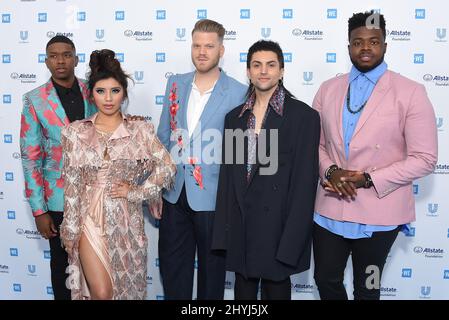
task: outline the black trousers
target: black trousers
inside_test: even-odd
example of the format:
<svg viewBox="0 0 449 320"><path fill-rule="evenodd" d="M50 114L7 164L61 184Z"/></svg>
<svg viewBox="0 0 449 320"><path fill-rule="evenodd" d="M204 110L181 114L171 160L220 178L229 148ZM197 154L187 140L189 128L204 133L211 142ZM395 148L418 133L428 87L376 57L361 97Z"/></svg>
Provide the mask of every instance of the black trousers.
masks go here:
<svg viewBox="0 0 449 320"><path fill-rule="evenodd" d="M352 254L354 284L354 300L380 300L380 280L387 256L398 234L399 227L391 231L381 232L374 232L371 238L353 239L347 239L333 233L315 223L313 231L313 247L315 268L314 277L320 296L321 300L348 300L347 293L343 284L344 272L350 254ZM378 271L378 284L374 286L375 275L373 267Z"/></svg>
<svg viewBox="0 0 449 320"><path fill-rule="evenodd" d="M52 286L55 300L71 300L71 291L67 288L66 284L66 280L68 276L66 272L68 265L68 255L64 248L62 248L61 244L61 240L59 234L59 229L61 224L63 220L63 212L48 211L48 212L53 220L56 228L58 231L58 235L50 239L49 239L51 259L50 261L51 277Z"/></svg>
<svg viewBox="0 0 449 320"><path fill-rule="evenodd" d="M176 204L172 204L164 200L163 207L163 213L159 229L159 263L165 299L170 300L192 300L195 256L196 249L198 260L197 283L197 300L222 300L224 296L225 270L225 255L221 253L211 251L213 224L215 213L210 211L203 211L199 212L192 210L188 204L185 188L184 187Z"/></svg>
<svg viewBox="0 0 449 320"><path fill-rule="evenodd" d="M249 278L245 279L241 274L235 272L234 300L257 300L257 295L259 287L259 281L261 286L261 300L291 300L291 284L290 277L282 281L273 281L265 279L253 278Z"/></svg>

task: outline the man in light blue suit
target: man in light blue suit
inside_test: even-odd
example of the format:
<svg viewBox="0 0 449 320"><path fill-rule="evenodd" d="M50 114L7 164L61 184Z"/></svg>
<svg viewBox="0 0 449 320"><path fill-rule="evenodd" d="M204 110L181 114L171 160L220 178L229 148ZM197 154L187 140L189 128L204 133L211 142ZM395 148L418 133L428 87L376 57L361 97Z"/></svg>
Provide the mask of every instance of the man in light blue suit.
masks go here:
<svg viewBox="0 0 449 320"><path fill-rule="evenodd" d="M221 146L225 115L243 102L247 87L227 75L217 66L224 53L223 39L225 31L222 25L212 20L205 19L197 22L192 32L192 41L191 54L196 70L190 73L173 75L168 81L163 108L158 129L158 137L172 155L177 164L177 173L174 188L163 195L163 209L153 207L152 213L157 218L161 219L159 231L159 253L160 269L165 299L192 299L195 257L196 249L198 258L197 291L197 299L223 299L225 276L225 261L223 256L210 250L219 171L221 159Z"/></svg>

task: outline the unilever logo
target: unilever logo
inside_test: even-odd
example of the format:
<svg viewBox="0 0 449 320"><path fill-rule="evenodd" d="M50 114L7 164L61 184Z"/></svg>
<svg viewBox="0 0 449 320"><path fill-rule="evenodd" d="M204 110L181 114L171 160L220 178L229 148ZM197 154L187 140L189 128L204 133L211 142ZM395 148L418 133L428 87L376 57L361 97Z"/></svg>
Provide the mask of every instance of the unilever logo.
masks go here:
<svg viewBox="0 0 449 320"><path fill-rule="evenodd" d="M28 274L31 275L35 275L36 271L36 265L29 265L27 266Z"/></svg>
<svg viewBox="0 0 449 320"><path fill-rule="evenodd" d="M137 84L143 84L144 82L143 83L144 75L144 71L135 71L134 74L134 79L135 79Z"/></svg>
<svg viewBox="0 0 449 320"><path fill-rule="evenodd" d="M177 39L175 40L180 41L186 41L186 28L176 28L176 35Z"/></svg>
<svg viewBox="0 0 449 320"><path fill-rule="evenodd" d="M266 39L270 37L271 33L271 28L269 27L262 27L261 30L261 36Z"/></svg>
<svg viewBox="0 0 449 320"><path fill-rule="evenodd" d="M303 81L304 79L303 85L313 85L313 81L312 83L314 73L310 71L304 71L303 74Z"/></svg>
<svg viewBox="0 0 449 320"><path fill-rule="evenodd" d="M96 29L95 35L96 37L96 42L104 42L104 38L105 34L104 29Z"/></svg>
<svg viewBox="0 0 449 320"><path fill-rule="evenodd" d="M437 28L436 31L436 42L447 42L447 32L446 28Z"/></svg>
<svg viewBox="0 0 449 320"><path fill-rule="evenodd" d="M411 39L411 32L408 30L388 30L387 28L386 33L387 37L391 40L396 41L410 41Z"/></svg>
<svg viewBox="0 0 449 320"><path fill-rule="evenodd" d="M428 206L428 211L426 215L429 216L433 217L437 217L438 215L438 204L436 203L429 203Z"/></svg>
<svg viewBox="0 0 449 320"><path fill-rule="evenodd" d="M296 37L300 37L304 39L305 40L323 40L323 36L324 32L321 30L313 30L305 29L305 30L298 28L296 28L292 30L292 35Z"/></svg>
<svg viewBox="0 0 449 320"><path fill-rule="evenodd" d="M431 291L431 286L421 286L420 291L420 298L427 299L431 298L430 297Z"/></svg>
<svg viewBox="0 0 449 320"><path fill-rule="evenodd" d="M19 33L20 43L28 43L28 41L27 41L29 37L29 31L25 30L26 31L20 31Z"/></svg>

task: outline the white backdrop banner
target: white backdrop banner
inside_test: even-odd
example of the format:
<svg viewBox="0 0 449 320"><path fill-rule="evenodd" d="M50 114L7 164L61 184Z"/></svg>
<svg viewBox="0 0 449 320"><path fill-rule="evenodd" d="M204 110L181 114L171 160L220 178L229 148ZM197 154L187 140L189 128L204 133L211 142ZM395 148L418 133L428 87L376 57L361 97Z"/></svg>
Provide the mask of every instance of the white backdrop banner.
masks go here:
<svg viewBox="0 0 449 320"><path fill-rule="evenodd" d="M439 163L432 175L415 182L414 191L416 197L417 221L412 224L412 236L400 234L389 255L382 280L381 299L449 299L449 198L447 194L449 167L449 130L447 126L449 93L449 48L447 32L449 4L443 0L356 1L314 1L230 0L223 2L208 1L154 0L148 1L126 0L67 1L61 0L1 0L0 5L0 38L2 43L0 52L0 299L53 299L49 263L49 243L38 234L29 206L24 197L24 184L20 158L19 139L21 100L23 94L47 81L50 75L45 65L45 45L51 37L57 34L65 35L74 41L80 62L76 70L77 77L84 78L92 50L107 48L115 51L124 68L136 80L130 89L130 102L127 112L144 116L157 126L161 110L167 77L173 74L193 71L190 55L191 30L198 19L209 18L220 22L226 27L225 44L225 55L221 65L225 72L246 84L246 53L251 44L260 39L269 39L279 42L285 54L285 86L297 97L310 105L319 86L323 81L338 74L348 72L351 66L347 49L347 20L355 12L374 9L386 16L388 48L386 58L389 68L425 85L435 110L439 142ZM158 237L158 225L146 214L146 231L149 238L148 275L148 299L164 299L159 273L157 245ZM292 299L320 299L313 281L313 265L311 270L292 277ZM227 274L225 299L233 299L233 275ZM345 282L349 295L352 295L352 271L348 262Z"/></svg>

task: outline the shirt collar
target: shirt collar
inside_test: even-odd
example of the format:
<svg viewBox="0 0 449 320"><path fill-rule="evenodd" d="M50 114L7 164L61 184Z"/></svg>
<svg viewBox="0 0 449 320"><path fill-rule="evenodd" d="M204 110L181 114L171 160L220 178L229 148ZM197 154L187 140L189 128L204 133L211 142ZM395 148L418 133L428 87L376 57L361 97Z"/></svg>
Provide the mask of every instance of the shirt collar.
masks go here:
<svg viewBox="0 0 449 320"><path fill-rule="evenodd" d="M283 115L283 111L285 96L285 90L280 86L278 86L272 95L269 102L269 106L279 115L281 116ZM248 110L252 111L255 103L256 97L255 91L253 91L251 95L243 106L239 115L239 118L243 116L244 113Z"/></svg>
<svg viewBox="0 0 449 320"><path fill-rule="evenodd" d="M74 92L80 91L77 78L75 78L71 87L69 88L62 86L55 82L52 77L51 81L52 80L54 86L57 90L57 91L65 93Z"/></svg>
<svg viewBox="0 0 449 320"><path fill-rule="evenodd" d="M354 66L352 66L349 76L349 83L350 83L356 79L362 74L369 80L374 84L376 84L380 77L384 74L388 67L384 60L382 63L375 68L365 73L364 73L360 71Z"/></svg>

